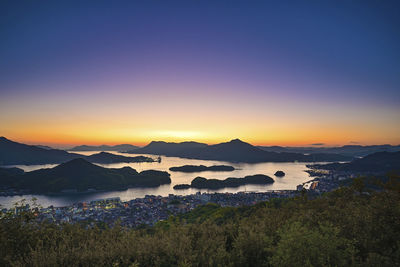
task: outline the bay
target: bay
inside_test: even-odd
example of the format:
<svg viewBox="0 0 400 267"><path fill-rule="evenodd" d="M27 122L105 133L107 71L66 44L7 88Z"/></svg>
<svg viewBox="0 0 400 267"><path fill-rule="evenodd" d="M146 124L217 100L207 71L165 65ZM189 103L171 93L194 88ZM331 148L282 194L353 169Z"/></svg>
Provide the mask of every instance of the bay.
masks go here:
<svg viewBox="0 0 400 267"><path fill-rule="evenodd" d="M10 208L15 203L24 199L29 200L36 197L38 204L44 207L53 206L57 207L70 205L74 203L114 197L118 197L123 201L144 197L146 195L153 195L168 196L169 194L182 195L194 194L198 192L206 192L233 193L246 191L257 192L263 192L275 190L295 190L296 186L311 179L305 170L307 170L306 163L291 162L289 163L270 163L272 162L250 164L246 163L233 163L221 161L200 160L175 157L169 157L161 156L161 162L156 162L101 164L97 165L108 168L120 168L126 166L136 169L138 172L150 169L164 171L168 171L171 175L172 182L168 185L164 185L154 188L132 188L121 191L95 192L89 193L56 194L48 195L29 195L0 197L0 206ZM225 188L217 190L204 190L196 189L174 190L173 186L177 184L189 184L195 177L199 176L211 179L224 179L230 177L242 177L256 174L264 174L273 178L275 182L269 185L249 185L232 188ZM183 165L228 165L233 166L236 170L229 172L210 172L186 173L169 171L169 167L179 166ZM30 171L42 168L50 168L56 166L56 164L48 164L44 165L13 165L24 170ZM83 155L90 155L101 151L73 151ZM279 170L282 170L287 174L283 177L275 177L274 173ZM111 152L112 153L126 156L130 155L125 153ZM144 156L156 158L158 156L142 154Z"/></svg>

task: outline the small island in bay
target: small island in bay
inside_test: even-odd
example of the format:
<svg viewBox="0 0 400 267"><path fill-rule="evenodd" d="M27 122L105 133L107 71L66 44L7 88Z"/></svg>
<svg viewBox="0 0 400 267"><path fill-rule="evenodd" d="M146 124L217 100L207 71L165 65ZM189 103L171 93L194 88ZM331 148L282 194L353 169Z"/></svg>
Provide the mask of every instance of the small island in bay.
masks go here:
<svg viewBox="0 0 400 267"><path fill-rule="evenodd" d="M182 189L189 189L191 186L188 184L178 184L174 186L173 189L177 190Z"/></svg>
<svg viewBox="0 0 400 267"><path fill-rule="evenodd" d="M285 176L285 172L281 171L282 170L277 170L279 171L276 171L274 175L278 177L284 177Z"/></svg>
<svg viewBox="0 0 400 267"><path fill-rule="evenodd" d="M261 174L252 175L246 176L242 178L235 178L231 177L223 180L213 179L209 179L202 177L197 177L192 180L191 184L181 184L174 186L174 189L186 189L190 188L203 189L219 189L229 187L238 187L243 185L252 184L269 184L274 183L274 180L270 177L266 175Z"/></svg>
<svg viewBox="0 0 400 267"><path fill-rule="evenodd" d="M197 165L183 165L185 166L173 167L169 168L170 171L179 172L184 172L189 173L194 172L213 171L217 172L224 171L234 171L235 169L234 167L226 165L215 165L211 166Z"/></svg>

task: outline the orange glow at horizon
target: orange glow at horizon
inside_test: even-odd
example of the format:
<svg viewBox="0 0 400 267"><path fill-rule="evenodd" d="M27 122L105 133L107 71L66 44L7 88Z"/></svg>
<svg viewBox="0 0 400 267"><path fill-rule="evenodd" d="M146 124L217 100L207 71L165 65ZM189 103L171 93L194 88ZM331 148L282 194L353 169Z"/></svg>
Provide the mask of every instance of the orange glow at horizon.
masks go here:
<svg viewBox="0 0 400 267"><path fill-rule="evenodd" d="M364 136L358 136L358 138L349 139L348 136L357 136L357 130L352 133L348 130L342 132L331 129L325 129L317 131L318 129L297 129L294 135L290 129L278 129L269 132L263 131L256 132L249 129L248 131L241 129L237 135L224 132L209 132L174 130L160 131L150 130L146 132L145 130L136 130L129 131L125 129L121 131L115 130L100 129L94 130L87 129L71 130L67 131L62 127L57 130L53 129L53 131L41 129L28 129L19 131L1 132L2 135L14 141L30 144L40 144L63 148L79 145L102 145L131 144L139 146L144 146L153 141L179 142L188 141L193 141L211 144L226 142L238 138L253 145L278 146L310 146L315 143L320 143L324 146L338 146L352 144L368 145L388 143L394 145L398 145L400 140L395 138L391 140L374 139L369 139Z"/></svg>
<svg viewBox="0 0 400 267"><path fill-rule="evenodd" d="M400 143L400 113L397 108L376 106L370 106L363 108L337 103L329 104L301 99L283 99L270 97L265 99L243 93L234 95L226 95L182 92L176 95L158 94L155 99L150 89L140 95L129 91L119 95L108 92L103 95L81 94L79 98L71 94L39 95L28 97L12 96L0 100L0 135L19 142L34 144L53 145L57 147L87 144L88 145L115 144L126 143L143 146L154 140L171 142L194 141L212 144L228 141L237 138L254 145L306 146L315 143L322 143L326 146L345 145L354 143L366 145L375 144L391 144L396 145ZM132 98L137 102L132 104Z"/></svg>

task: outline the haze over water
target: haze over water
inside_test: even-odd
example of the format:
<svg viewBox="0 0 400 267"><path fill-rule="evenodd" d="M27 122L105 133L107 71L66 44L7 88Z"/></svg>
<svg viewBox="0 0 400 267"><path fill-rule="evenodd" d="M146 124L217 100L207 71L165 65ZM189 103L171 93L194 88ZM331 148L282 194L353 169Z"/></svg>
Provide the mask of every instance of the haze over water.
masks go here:
<svg viewBox="0 0 400 267"><path fill-rule="evenodd" d="M33 197L37 198L37 202L44 207L51 206L66 206L74 203L114 197L120 197L122 201L126 201L137 198L141 198L147 195L155 195L168 196L168 194L184 195L191 194L198 192L226 192L233 193L245 191L263 192L273 190L295 190L296 186L311 179L305 170L307 170L306 163L258 163L254 164L242 163L233 163L218 161L201 160L161 156L161 163L156 162L150 163L131 163L97 164L108 168L120 168L126 166L136 169L138 172L151 169L155 170L166 171L171 174L171 184L152 188L132 188L122 191L114 191L90 193L85 193L54 195L30 195L18 196L0 197L0 204L4 207L11 207L14 203L23 199L29 200ZM178 190L174 190L173 186L177 184L189 184L195 177L199 176L211 179L224 179L230 177L241 177L254 174L264 174L273 178L275 183L268 185L249 185L231 188L225 188L218 190L202 190L196 189ZM186 165L222 165L220 164L235 166L235 170L231 172L202 172L190 173L176 172L168 171L170 167ZM16 167L29 171L44 168L50 168L56 166L56 164L48 164L44 165L16 165ZM286 173L285 177L280 178L273 175L277 170L281 170ZM74 152L85 155L91 155L100 151L91 151L89 152ZM128 156L130 154L113 152L112 153ZM149 155L143 154L143 156L156 157L155 155ZM131 156L137 156L136 154Z"/></svg>

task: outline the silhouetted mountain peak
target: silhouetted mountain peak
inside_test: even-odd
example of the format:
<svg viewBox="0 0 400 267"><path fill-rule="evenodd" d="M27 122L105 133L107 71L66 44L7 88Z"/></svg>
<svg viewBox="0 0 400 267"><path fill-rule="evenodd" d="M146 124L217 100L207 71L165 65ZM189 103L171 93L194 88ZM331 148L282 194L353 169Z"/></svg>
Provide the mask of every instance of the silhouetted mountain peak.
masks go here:
<svg viewBox="0 0 400 267"><path fill-rule="evenodd" d="M258 150L258 148L254 147L254 146L239 139L234 139L228 142L222 143L213 146L225 147L240 148L250 148Z"/></svg>
<svg viewBox="0 0 400 267"><path fill-rule="evenodd" d="M93 167L93 166L97 167L97 166L93 164L82 158L77 158L61 164L55 167L54 169L62 169L66 168L71 169L80 169L84 168Z"/></svg>
<svg viewBox="0 0 400 267"><path fill-rule="evenodd" d="M149 146L150 145L161 144L165 144L168 142L162 141L152 141L147 145Z"/></svg>
<svg viewBox="0 0 400 267"><path fill-rule="evenodd" d="M107 155L114 155L114 154L102 151L102 152L97 153L97 155L104 155L102 156Z"/></svg>
<svg viewBox="0 0 400 267"><path fill-rule="evenodd" d="M245 142L244 142L241 140L237 138L235 139L234 139L228 142L228 143L235 144L249 144Z"/></svg>
<svg viewBox="0 0 400 267"><path fill-rule="evenodd" d="M0 137L0 142L12 142L12 141L3 136Z"/></svg>

